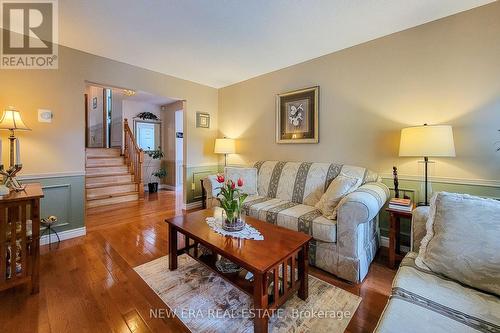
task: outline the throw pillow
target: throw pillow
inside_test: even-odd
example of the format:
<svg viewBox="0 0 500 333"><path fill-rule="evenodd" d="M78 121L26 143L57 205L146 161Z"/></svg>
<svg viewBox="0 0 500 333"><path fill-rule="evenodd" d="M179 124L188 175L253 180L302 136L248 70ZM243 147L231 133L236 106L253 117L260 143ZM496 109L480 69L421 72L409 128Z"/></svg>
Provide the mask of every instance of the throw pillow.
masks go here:
<svg viewBox="0 0 500 333"><path fill-rule="evenodd" d="M493 293L500 296L500 202L492 199L485 199L464 194L440 192L434 195L431 201L429 218L426 224L427 233L422 242L416 262L417 266L438 273L467 285L484 291Z"/></svg>
<svg viewBox="0 0 500 333"><path fill-rule="evenodd" d="M257 168L229 167L225 167L225 173L226 179L232 180L235 184L240 177L243 181L243 186L240 188L242 192L249 195L253 195L257 194Z"/></svg>
<svg viewBox="0 0 500 333"><path fill-rule="evenodd" d="M316 208L320 210L323 216L327 218L332 220L336 219L336 211L335 209L343 197L348 194L355 190L360 184L358 178L346 176L347 175L340 174L332 181L326 191L315 206Z"/></svg>

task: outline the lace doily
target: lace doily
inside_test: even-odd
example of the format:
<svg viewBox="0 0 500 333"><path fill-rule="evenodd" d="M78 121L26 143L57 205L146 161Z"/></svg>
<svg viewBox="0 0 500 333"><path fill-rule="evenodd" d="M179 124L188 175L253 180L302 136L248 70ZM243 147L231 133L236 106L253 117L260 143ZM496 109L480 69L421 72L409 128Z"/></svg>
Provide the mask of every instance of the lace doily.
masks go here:
<svg viewBox="0 0 500 333"><path fill-rule="evenodd" d="M225 236L230 236L236 238L248 239L257 240L263 240L264 238L262 234L257 230L250 225L246 224L242 231L235 232L231 232L227 231L222 228L222 218L218 217L210 217L206 218L207 224L216 232Z"/></svg>

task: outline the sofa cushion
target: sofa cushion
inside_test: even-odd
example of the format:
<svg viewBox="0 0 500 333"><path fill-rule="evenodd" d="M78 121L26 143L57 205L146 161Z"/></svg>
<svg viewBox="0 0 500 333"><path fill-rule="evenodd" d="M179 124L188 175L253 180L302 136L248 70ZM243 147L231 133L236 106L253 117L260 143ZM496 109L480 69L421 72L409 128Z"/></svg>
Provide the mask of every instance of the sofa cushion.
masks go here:
<svg viewBox="0 0 500 333"><path fill-rule="evenodd" d="M309 234L315 239L325 242L336 243L336 222L325 218L318 209L312 206L296 203L290 201L260 196L251 196L246 199L243 205L244 213L260 220L281 226L292 230L299 231Z"/></svg>
<svg viewBox="0 0 500 333"><path fill-rule="evenodd" d="M240 177L243 181L243 186L240 188L242 192L249 195L253 195L257 194L257 168L229 167L225 167L225 175L227 179L231 180L236 183Z"/></svg>
<svg viewBox="0 0 500 333"><path fill-rule="evenodd" d="M500 202L492 199L485 199L464 194L440 192L434 195L431 201L429 217L426 226L427 233L421 243L419 254L416 262L419 267L428 269L475 288L500 295Z"/></svg>
<svg viewBox="0 0 500 333"><path fill-rule="evenodd" d="M393 288L390 300L377 326L376 332L401 332L403 322L405 332L473 332L477 331L490 332L500 331L500 301L498 297L472 289L427 270L423 270L415 265L416 253L409 253L404 259L393 282Z"/></svg>
<svg viewBox="0 0 500 333"><path fill-rule="evenodd" d="M361 185L370 182L378 181L379 178L377 174L365 168L335 163L297 162L276 161L258 161L254 165L258 172L258 194L264 196L281 199L313 206L317 203L330 184L341 172L345 175L357 178Z"/></svg>
<svg viewBox="0 0 500 333"><path fill-rule="evenodd" d="M343 197L357 188L358 179L352 177L346 176L341 174L334 179L331 183L326 191L322 196L319 201L315 206L316 208L320 210L325 218L333 220L336 219L336 213L335 209Z"/></svg>

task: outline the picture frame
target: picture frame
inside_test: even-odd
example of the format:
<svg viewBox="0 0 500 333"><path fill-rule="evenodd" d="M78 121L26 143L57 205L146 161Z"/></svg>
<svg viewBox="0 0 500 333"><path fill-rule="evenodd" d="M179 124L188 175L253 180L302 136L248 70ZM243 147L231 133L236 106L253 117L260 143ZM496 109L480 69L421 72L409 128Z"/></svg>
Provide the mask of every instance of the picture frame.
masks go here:
<svg viewBox="0 0 500 333"><path fill-rule="evenodd" d="M96 109L97 107L97 97L94 97L93 100L92 105L92 109Z"/></svg>
<svg viewBox="0 0 500 333"><path fill-rule="evenodd" d="M210 126L210 115L209 113L197 112L196 115L196 127L199 128L209 128Z"/></svg>
<svg viewBox="0 0 500 333"><path fill-rule="evenodd" d="M276 143L319 143L319 86L315 86L307 88L283 93L276 95Z"/></svg>

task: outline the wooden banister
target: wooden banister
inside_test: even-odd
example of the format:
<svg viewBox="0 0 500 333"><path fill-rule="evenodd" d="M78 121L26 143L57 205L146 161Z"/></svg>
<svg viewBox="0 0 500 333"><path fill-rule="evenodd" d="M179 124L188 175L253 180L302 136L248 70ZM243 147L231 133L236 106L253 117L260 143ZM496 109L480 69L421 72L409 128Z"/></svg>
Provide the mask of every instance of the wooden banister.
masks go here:
<svg viewBox="0 0 500 333"><path fill-rule="evenodd" d="M134 176L134 181L137 185L138 189L139 197L142 198L144 197L143 167L144 159L144 152L137 144L133 134L128 124L128 121L125 117L124 122L124 152L125 162L131 172Z"/></svg>

